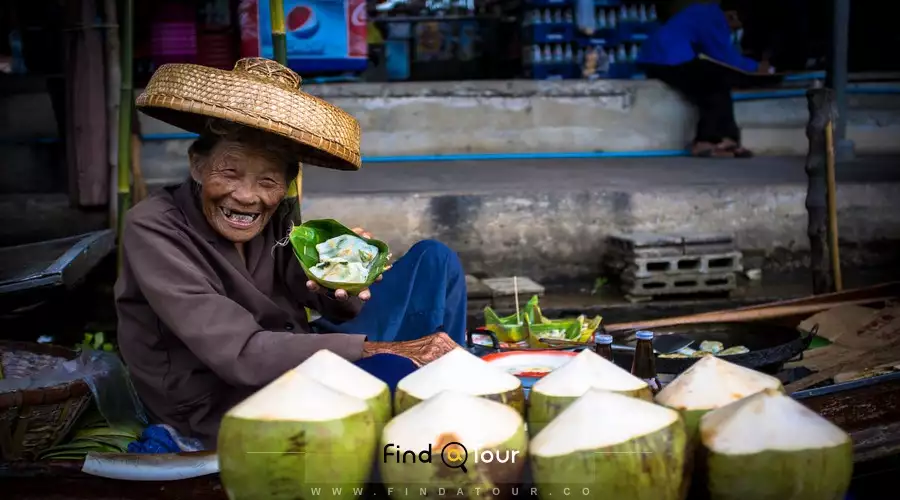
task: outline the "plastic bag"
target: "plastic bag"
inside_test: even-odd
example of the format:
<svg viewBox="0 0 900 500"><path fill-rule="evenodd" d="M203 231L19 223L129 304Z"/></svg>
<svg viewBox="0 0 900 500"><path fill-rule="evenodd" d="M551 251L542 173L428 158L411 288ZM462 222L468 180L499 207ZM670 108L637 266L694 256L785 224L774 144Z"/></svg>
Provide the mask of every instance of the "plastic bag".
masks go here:
<svg viewBox="0 0 900 500"><path fill-rule="evenodd" d="M76 358L69 360L59 359L57 363L41 370L29 377L13 378L0 380L0 393L20 390L45 388L82 379L89 386L98 409L111 427L126 428L144 428L148 422L146 414L122 362L118 355L114 353L83 348ZM26 351L20 351L6 355L25 356L32 354Z"/></svg>

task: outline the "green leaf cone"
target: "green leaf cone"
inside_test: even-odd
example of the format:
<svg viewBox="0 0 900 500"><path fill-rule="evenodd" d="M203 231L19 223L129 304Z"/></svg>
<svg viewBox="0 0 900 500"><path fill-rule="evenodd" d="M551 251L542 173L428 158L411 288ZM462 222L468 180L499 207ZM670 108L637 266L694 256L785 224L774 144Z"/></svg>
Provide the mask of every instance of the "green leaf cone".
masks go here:
<svg viewBox="0 0 900 500"><path fill-rule="evenodd" d="M309 500L321 498L351 499L358 496L371 474L377 439L372 411L361 400L342 394L298 373L290 372L230 410L223 419L218 438L218 452L221 480L230 500L275 499L300 499Z"/></svg>
<svg viewBox="0 0 900 500"><path fill-rule="evenodd" d="M638 399L603 391L591 390L568 408L532 440L530 453L534 480L542 499L578 495L599 498L639 500L679 500L682 488L682 477L686 440L683 422L677 413ZM607 440L617 432L635 432L639 427L622 430L621 423L628 418L641 419L648 411L655 414L643 420L657 428L645 434L619 436L620 441L610 445L591 446L600 432Z"/></svg>

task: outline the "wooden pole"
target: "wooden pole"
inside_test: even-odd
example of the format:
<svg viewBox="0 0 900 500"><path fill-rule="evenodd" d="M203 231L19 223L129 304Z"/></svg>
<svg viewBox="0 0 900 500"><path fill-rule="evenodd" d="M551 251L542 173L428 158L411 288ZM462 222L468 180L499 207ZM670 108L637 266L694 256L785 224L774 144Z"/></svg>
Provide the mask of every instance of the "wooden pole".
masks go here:
<svg viewBox="0 0 900 500"><path fill-rule="evenodd" d="M121 71L120 36L118 22L117 0L104 0L104 15L106 28L105 47L107 78L107 103L108 159L110 176L109 191L109 206L110 228L118 228L118 132L119 110L121 95Z"/></svg>
<svg viewBox="0 0 900 500"><path fill-rule="evenodd" d="M806 131L809 145L805 168L808 178L808 189L806 199L806 206L808 213L808 235L810 242L810 261L814 294L828 293L835 291L831 273L827 240L827 209L828 203L827 172L828 154L826 130L834 115L834 95L830 89L818 88L807 91L809 118Z"/></svg>
<svg viewBox="0 0 900 500"><path fill-rule="evenodd" d="M71 0L64 3L66 16L64 57L65 61L65 138L70 200L74 207L105 207L109 201L108 131L106 124L106 75L104 67L104 49L102 36L96 21L97 11L97 0Z"/></svg>
<svg viewBox="0 0 900 500"><path fill-rule="evenodd" d="M826 167L827 195L828 232L829 244L829 252L831 259L831 267L834 286L834 291L839 292L843 290L843 286L839 250L838 223L836 193L836 180L834 123L830 121L826 126L825 134L826 136L826 152L827 156Z"/></svg>
<svg viewBox="0 0 900 500"><path fill-rule="evenodd" d="M119 269L122 264L122 249L121 238L124 225L124 216L131 204L131 151L132 116L134 103L133 88L133 0L122 0L123 6L121 32L121 76L118 139L118 163L117 167L118 177L118 247Z"/></svg>

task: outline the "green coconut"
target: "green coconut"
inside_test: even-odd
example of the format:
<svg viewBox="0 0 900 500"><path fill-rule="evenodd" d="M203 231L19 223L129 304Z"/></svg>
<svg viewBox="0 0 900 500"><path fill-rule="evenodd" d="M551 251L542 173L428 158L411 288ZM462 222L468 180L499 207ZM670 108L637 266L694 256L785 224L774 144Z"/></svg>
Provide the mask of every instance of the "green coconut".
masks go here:
<svg viewBox="0 0 900 500"><path fill-rule="evenodd" d="M320 350L298 366L295 370L333 389L351 396L364 400L372 410L376 423L376 435L380 436L383 426L390 420L392 411L390 390L387 384L347 360L328 350Z"/></svg>
<svg viewBox="0 0 900 500"><path fill-rule="evenodd" d="M851 437L847 433L815 412L779 390L767 389L702 416L700 427L700 437L705 455L708 491L712 500L843 500L849 488L853 469L853 454Z"/></svg>
<svg viewBox="0 0 900 500"><path fill-rule="evenodd" d="M459 347L401 379L396 388L394 400L394 414L398 415L419 403L441 392L448 390L487 398L509 405L524 415L525 405L525 397L521 382L518 378L494 366Z"/></svg>
<svg viewBox="0 0 900 500"><path fill-rule="evenodd" d="M653 395L647 383L599 355L590 350L584 350L568 362L542 378L533 386L529 396L528 407L528 425L531 435L536 435L551 421L577 399L593 388L619 393L624 395L652 401Z"/></svg>
<svg viewBox="0 0 900 500"><path fill-rule="evenodd" d="M699 424L702 416L711 411L725 406L743 398L767 389L784 390L780 380L772 376L726 361L714 356L705 356L694 364L661 390L656 396L656 402L680 412L684 421L688 439L688 452L686 456L684 474L684 498L689 495L692 482L696 481L701 487L706 481L703 466L695 469L695 462L703 459L698 452L699 442Z"/></svg>
<svg viewBox="0 0 900 500"><path fill-rule="evenodd" d="M698 361L662 389L656 396L655 402L681 412L685 423L689 441L695 446L700 418L709 411L720 408L743 398L767 389L784 390L780 380L775 377L729 362L714 356L705 356Z"/></svg>
<svg viewBox="0 0 900 500"><path fill-rule="evenodd" d="M678 412L644 400L607 391L591 389L567 408L532 439L529 450L535 484L542 499L580 495L584 497L638 500L676 500L680 498L682 486L682 472L686 447L686 437L683 422Z"/></svg>
<svg viewBox="0 0 900 500"><path fill-rule="evenodd" d="M221 423L217 447L221 478L228 497L232 500L254 500L260 498L293 500L327 498L350 499L359 496L372 471L377 440L375 419L371 410L364 401L330 388L296 371L292 370L249 397L226 413Z"/></svg>
<svg viewBox="0 0 900 500"><path fill-rule="evenodd" d="M457 498L494 498L517 495L527 460L528 441L522 416L514 409L498 402L455 391L443 391L397 416L385 427L381 441L381 478L391 498L429 497L442 495L441 490Z"/></svg>

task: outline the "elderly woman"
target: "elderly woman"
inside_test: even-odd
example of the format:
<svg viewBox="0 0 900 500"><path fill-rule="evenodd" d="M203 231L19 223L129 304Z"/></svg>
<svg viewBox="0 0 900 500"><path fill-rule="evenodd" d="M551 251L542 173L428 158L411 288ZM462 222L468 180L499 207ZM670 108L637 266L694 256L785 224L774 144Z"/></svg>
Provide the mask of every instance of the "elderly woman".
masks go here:
<svg viewBox="0 0 900 500"><path fill-rule="evenodd" d="M142 112L200 134L189 150L190 178L180 186L165 189L135 206L126 216L122 240L124 265L115 289L120 347L137 391L155 423L168 424L183 435L199 438L207 447L214 444L221 416L232 406L322 348L328 349L394 384L399 377L458 346L465 339L465 278L456 255L442 244L430 240L417 243L372 286L353 297L344 290L323 290L305 275L290 246L281 243L290 230L296 197L285 197L302 160L335 169L359 168L359 130L355 120L344 112L299 90L299 77L286 68L264 59L245 59L230 72L190 65L170 65L160 68L137 101ZM317 323L308 321L307 308L323 317Z"/></svg>

